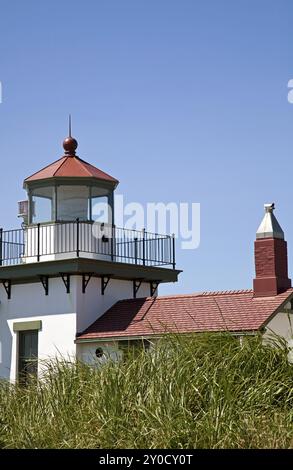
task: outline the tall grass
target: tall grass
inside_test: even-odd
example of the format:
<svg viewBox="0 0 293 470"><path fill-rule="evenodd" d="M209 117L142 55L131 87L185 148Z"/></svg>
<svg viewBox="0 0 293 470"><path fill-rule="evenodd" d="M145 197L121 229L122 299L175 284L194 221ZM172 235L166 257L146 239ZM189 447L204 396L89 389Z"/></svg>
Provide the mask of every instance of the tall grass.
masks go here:
<svg viewBox="0 0 293 470"><path fill-rule="evenodd" d="M0 387L0 447L5 448L260 448L293 447L293 368L287 363L286 349L263 346L259 338L249 338L240 346L239 341L226 334L204 334L191 337L170 336L161 340L153 352L130 353L124 362L115 363L111 361L102 367L94 369L79 363L69 364L64 361L57 361L48 364L44 379L25 388L3 383Z"/></svg>

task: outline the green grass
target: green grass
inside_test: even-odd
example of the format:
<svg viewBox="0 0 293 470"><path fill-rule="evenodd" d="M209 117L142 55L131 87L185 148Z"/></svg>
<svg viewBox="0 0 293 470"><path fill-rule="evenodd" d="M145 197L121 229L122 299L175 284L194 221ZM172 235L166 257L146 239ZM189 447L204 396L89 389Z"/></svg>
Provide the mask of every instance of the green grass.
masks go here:
<svg viewBox="0 0 293 470"><path fill-rule="evenodd" d="M283 346L278 348L264 347L259 338L247 338L241 348L237 339L225 334L204 334L187 338L174 336L162 339L153 353L144 352L129 354L126 361L118 363L110 362L97 370L78 363L70 365L64 361L48 364L45 379L26 388L2 383L0 387L0 447L5 448L239 448L293 448L293 367L287 363L287 352Z"/></svg>

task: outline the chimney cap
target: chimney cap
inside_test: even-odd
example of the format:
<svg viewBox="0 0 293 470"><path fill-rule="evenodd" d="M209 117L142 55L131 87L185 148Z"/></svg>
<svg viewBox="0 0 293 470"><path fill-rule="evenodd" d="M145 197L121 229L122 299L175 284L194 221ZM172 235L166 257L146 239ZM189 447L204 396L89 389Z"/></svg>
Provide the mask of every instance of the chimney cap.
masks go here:
<svg viewBox="0 0 293 470"><path fill-rule="evenodd" d="M265 205L264 203L265 212L273 212L275 208L275 203L266 203Z"/></svg>
<svg viewBox="0 0 293 470"><path fill-rule="evenodd" d="M264 204L265 214L263 219L257 231L256 236L257 239L269 238L273 238L284 239L284 233L277 220L273 213L275 207L275 203L268 203Z"/></svg>

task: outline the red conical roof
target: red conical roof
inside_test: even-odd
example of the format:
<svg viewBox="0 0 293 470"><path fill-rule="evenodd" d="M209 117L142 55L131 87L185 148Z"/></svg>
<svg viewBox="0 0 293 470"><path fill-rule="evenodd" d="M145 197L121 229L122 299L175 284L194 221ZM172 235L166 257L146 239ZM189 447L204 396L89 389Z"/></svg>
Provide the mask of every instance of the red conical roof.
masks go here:
<svg viewBox="0 0 293 470"><path fill-rule="evenodd" d="M75 153L78 146L78 141L71 136L71 118L69 118L69 136L64 140L63 145L65 155L56 161L30 176L24 180L24 185L29 182L52 178L64 178L68 177L87 178L94 178L112 183L116 186L118 184L118 180L78 157Z"/></svg>
<svg viewBox="0 0 293 470"><path fill-rule="evenodd" d="M117 184L118 180L92 165L88 163L76 156L63 156L58 160L30 176L24 180L24 183L45 179L59 177L85 177L89 178L90 177L108 181Z"/></svg>

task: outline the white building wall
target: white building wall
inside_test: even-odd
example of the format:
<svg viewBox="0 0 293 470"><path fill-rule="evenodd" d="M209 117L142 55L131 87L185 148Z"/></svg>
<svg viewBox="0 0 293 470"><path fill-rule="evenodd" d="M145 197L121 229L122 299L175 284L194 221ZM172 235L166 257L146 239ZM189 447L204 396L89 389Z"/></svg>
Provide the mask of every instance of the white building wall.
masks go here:
<svg viewBox="0 0 293 470"><path fill-rule="evenodd" d="M13 332L13 323L18 322L40 320L42 321L42 328L39 332L38 349L39 359L45 359L59 355L66 356L75 354L75 346L74 342L76 330L76 295L74 285L75 279L72 280L72 289L70 294L66 294L64 284L60 278L54 278L49 280L49 295L45 296L44 288L41 283L32 283L12 285L11 300L7 299L6 292L2 286L0 289L0 376L15 381L17 370L17 333Z"/></svg>
<svg viewBox="0 0 293 470"><path fill-rule="evenodd" d="M104 363L109 360L117 361L123 358L123 349L121 348L121 344L118 340L110 339L105 341L92 341L77 343L77 349L76 353L79 360L91 365L99 365ZM154 338L150 340L149 347L149 351L153 351L155 349L158 338ZM104 355L100 358L96 358L96 352L97 348L102 348Z"/></svg>
<svg viewBox="0 0 293 470"><path fill-rule="evenodd" d="M285 312L280 312L276 314L266 326L266 330L264 334L264 340L269 339L270 336L275 335L282 337L287 341L293 338L293 311L289 311Z"/></svg>
<svg viewBox="0 0 293 470"><path fill-rule="evenodd" d="M75 336L76 314L74 313L66 314L48 315L33 317L27 317L19 319L19 321L32 321L41 319L42 323L42 327L38 334L38 372L46 368L46 363L55 358L60 358L71 359L75 357L76 351L74 342ZM11 364L9 377L11 381L15 381L17 374L17 350L18 344L17 337L17 333L13 332L13 324L18 320L12 319L14 320L8 320L8 325L12 340L12 351L10 364Z"/></svg>
<svg viewBox="0 0 293 470"><path fill-rule="evenodd" d="M77 344L77 356L79 360L93 366L98 366L110 360L116 361L122 358L123 354L121 350L119 350L118 343L114 341L109 341L107 342L83 343ZM104 354L101 358L97 358L95 352L97 348L102 348L104 353Z"/></svg>
<svg viewBox="0 0 293 470"><path fill-rule="evenodd" d="M117 301L123 299L133 297L133 285L132 281L117 280L111 279L103 296L101 292L101 279L93 277L89 282L84 295L82 291L82 276L70 276L70 293L66 293L65 285L60 277L49 279L49 295L46 296L41 282L12 285L11 297L9 301L4 288L0 285L0 376L14 381L17 375L18 339L18 333L13 331L13 324L18 322L42 320L42 328L39 332L38 341L39 370L43 361L57 356L66 358L76 354L75 336L77 332L83 331ZM149 295L149 283L143 283L138 292L137 297L145 297Z"/></svg>

